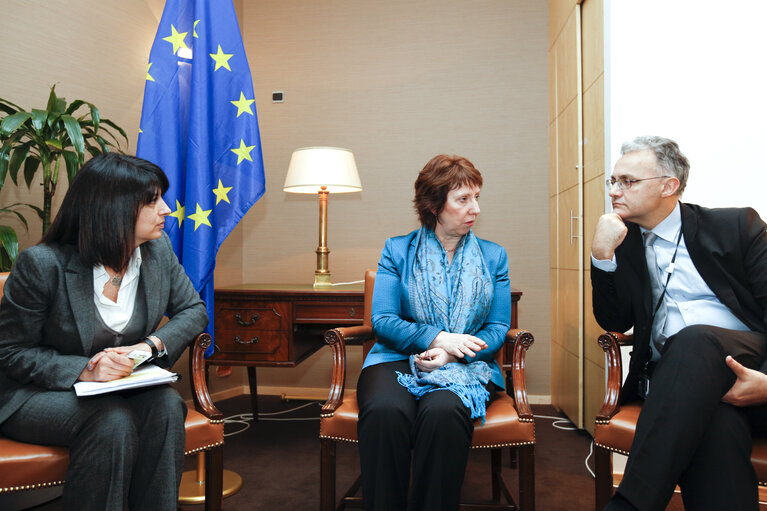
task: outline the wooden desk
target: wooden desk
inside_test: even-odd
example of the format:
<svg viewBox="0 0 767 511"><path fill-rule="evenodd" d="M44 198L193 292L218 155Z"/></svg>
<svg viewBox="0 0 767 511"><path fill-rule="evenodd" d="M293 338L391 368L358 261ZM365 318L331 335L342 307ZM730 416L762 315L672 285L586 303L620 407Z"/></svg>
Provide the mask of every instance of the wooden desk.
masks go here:
<svg viewBox="0 0 767 511"><path fill-rule="evenodd" d="M325 330L333 327L357 325L362 323L364 308L363 283L349 285L335 286L326 290L316 290L310 285L250 284L216 289L214 313L215 347L214 353L206 360L207 365L247 366L254 420L258 414L256 366L294 367L324 346L323 337ZM522 292L512 288L511 328L517 328L518 318L518 305ZM504 355L503 369L509 379L511 372L511 353L507 351Z"/></svg>
<svg viewBox="0 0 767 511"><path fill-rule="evenodd" d="M247 366L254 418L258 416L256 366L294 367L324 346L323 335L328 328L361 324L364 310L363 288L361 284L334 286L326 290L316 290L310 285L250 284L216 289L214 313L215 351L206 361L208 365Z"/></svg>

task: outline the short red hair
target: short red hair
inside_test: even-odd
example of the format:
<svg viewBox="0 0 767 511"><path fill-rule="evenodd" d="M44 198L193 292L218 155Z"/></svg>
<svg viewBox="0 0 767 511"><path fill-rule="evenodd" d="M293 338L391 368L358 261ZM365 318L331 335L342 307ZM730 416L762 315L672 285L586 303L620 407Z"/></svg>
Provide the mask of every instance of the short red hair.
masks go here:
<svg viewBox="0 0 767 511"><path fill-rule="evenodd" d="M437 222L437 217L444 207L449 191L467 185L481 188L483 183L481 174L468 159L457 155L450 156L442 154L436 156L429 161L419 173L415 183L414 207L419 216L420 223L426 227L434 230Z"/></svg>

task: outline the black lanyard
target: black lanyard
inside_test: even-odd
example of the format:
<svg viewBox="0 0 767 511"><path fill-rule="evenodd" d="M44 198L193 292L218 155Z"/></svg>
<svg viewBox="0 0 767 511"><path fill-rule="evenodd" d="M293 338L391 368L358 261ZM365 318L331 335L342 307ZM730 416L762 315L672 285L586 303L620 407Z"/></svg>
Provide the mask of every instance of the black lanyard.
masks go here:
<svg viewBox="0 0 767 511"><path fill-rule="evenodd" d="M682 235L681 225L678 233L675 249L670 263L666 270L667 274L667 278L662 290L662 292L656 304L651 317L651 324L664 298L667 288L670 279L674 269L674 265ZM656 259L655 266L657 266L657 254Z"/></svg>

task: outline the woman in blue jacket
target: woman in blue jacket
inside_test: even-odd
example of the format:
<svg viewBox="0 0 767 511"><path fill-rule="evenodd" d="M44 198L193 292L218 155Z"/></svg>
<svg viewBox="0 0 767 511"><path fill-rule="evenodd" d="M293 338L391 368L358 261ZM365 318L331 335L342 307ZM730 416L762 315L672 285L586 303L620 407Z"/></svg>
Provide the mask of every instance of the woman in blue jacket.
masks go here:
<svg viewBox="0 0 767 511"><path fill-rule="evenodd" d="M510 326L510 293L507 252L499 245L477 238L471 230L480 211L478 200L483 182L481 174L466 158L439 154L427 163L416 179L414 202L422 227L411 234L387 239L379 263L373 296L372 321L377 341L365 360L358 384L359 421L358 428L365 509L449 510L457 508L473 431L473 418L484 417L485 404L496 391L504 388L501 370L494 358ZM412 486L409 492L412 452Z"/></svg>

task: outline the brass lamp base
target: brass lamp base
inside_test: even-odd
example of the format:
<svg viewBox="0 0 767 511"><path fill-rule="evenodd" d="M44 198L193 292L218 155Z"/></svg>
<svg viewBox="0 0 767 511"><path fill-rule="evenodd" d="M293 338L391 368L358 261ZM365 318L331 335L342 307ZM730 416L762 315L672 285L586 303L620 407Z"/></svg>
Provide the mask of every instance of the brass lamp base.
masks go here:
<svg viewBox="0 0 767 511"><path fill-rule="evenodd" d="M329 272L321 273L315 272L313 287L316 288L321 288L328 287L332 286L331 281L331 276Z"/></svg>
<svg viewBox="0 0 767 511"><path fill-rule="evenodd" d="M205 502L205 481L198 481L198 475L197 471L187 471L182 474L182 478L179 490L179 504L200 504ZM237 473L227 470L223 470L223 497L225 498L234 494L240 490L243 484L242 479Z"/></svg>

